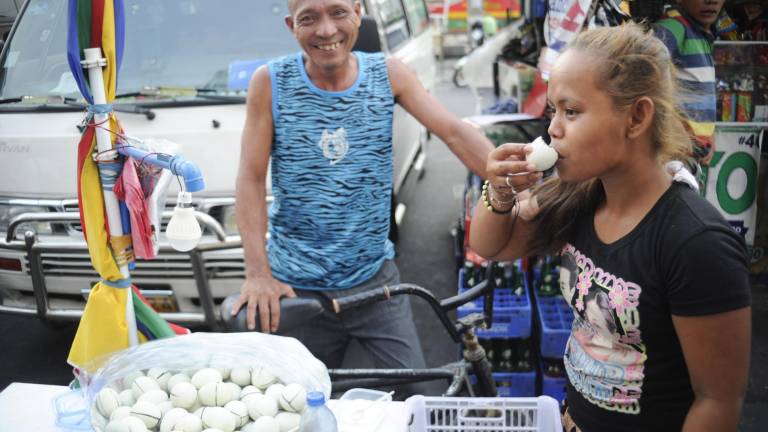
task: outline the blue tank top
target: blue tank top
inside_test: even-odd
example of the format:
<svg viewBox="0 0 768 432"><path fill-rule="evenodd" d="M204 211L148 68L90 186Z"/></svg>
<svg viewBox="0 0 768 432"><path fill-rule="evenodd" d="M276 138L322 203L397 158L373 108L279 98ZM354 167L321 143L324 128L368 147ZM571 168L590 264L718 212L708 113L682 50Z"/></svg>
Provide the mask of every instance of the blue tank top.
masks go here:
<svg viewBox="0 0 768 432"><path fill-rule="evenodd" d="M358 61L358 75L354 84L346 90L338 92L325 91L315 86L306 73L302 53L269 62L272 87L272 108L274 131L271 166L273 202L268 211L270 237L266 246L273 276L295 288L318 290L351 288L371 278L385 260L394 258L394 247L388 239L393 178L392 143L392 128L394 101L384 55L353 52Z"/></svg>

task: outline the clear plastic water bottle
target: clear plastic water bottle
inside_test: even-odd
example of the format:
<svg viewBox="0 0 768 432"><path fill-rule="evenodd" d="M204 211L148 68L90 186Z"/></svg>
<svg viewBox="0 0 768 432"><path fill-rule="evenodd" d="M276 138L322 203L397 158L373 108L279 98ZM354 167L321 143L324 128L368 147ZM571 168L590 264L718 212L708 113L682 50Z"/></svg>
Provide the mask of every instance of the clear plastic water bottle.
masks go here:
<svg viewBox="0 0 768 432"><path fill-rule="evenodd" d="M307 394L307 407L301 417L299 428L299 432L337 432L337 422L335 417L331 410L325 404L325 398L323 393L318 391L312 391Z"/></svg>

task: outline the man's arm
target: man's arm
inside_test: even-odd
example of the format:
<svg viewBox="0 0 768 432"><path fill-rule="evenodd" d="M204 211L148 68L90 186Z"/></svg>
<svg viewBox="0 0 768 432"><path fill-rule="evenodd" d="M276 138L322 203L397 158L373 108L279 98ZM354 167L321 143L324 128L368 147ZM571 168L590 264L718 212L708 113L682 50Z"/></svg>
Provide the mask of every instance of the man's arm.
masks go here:
<svg viewBox="0 0 768 432"><path fill-rule="evenodd" d="M390 57L387 61L389 75L394 97L399 104L429 130L445 142L454 154L473 172L481 177L486 178L485 166L488 155L494 148L493 144L478 130L449 112L435 97L428 93L414 73L407 68L401 61Z"/></svg>
<svg viewBox="0 0 768 432"><path fill-rule="evenodd" d="M699 316L672 316L674 326L682 347L695 397L684 424L683 431L736 431L747 386L750 354L751 324L751 309L747 307L732 311L713 315Z"/></svg>
<svg viewBox="0 0 768 432"><path fill-rule="evenodd" d="M291 296L295 295L290 287L273 279L266 252L266 234L267 226L266 203L266 179L273 138L273 129L271 83L268 67L262 66L254 74L250 82L246 105L246 120L241 140L241 150L240 161L236 183L236 218L243 245L246 271L246 280L242 288L242 294L233 307L232 313L236 314L243 305L247 305L247 324L250 329L255 329L255 311L259 309L262 332L276 331L279 323L279 298L284 295Z"/></svg>

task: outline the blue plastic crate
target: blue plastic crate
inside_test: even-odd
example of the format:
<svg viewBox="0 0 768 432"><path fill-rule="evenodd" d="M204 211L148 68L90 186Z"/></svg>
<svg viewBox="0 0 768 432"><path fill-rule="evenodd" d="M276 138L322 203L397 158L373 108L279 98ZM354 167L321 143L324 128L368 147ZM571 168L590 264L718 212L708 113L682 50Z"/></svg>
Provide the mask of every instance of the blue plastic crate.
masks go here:
<svg viewBox="0 0 768 432"><path fill-rule="evenodd" d="M475 332L479 338L526 338L531 336L532 318L532 309L529 299L527 282L524 278L524 288L525 292L521 295L514 295L512 288L499 288L495 290L493 308L493 321L488 329L479 329ZM460 318L470 314L483 312L483 298L481 297L458 308L456 315ZM459 293L466 292L466 288L462 286L463 276L463 267L459 272Z"/></svg>
<svg viewBox="0 0 768 432"><path fill-rule="evenodd" d="M496 372L492 373L493 378L497 388L498 395L501 397L526 397L535 396L536 390L536 380L537 372L535 369L529 372ZM469 381L474 385L477 381L473 374Z"/></svg>
<svg viewBox="0 0 768 432"><path fill-rule="evenodd" d="M567 379L565 376L561 377L551 377L544 374L542 369L541 375L542 379L542 388L541 395L546 395L556 399L561 405L566 396Z"/></svg>
<svg viewBox="0 0 768 432"><path fill-rule="evenodd" d="M538 312L537 316L539 332L539 343L541 356L547 358L562 358L564 354L567 341L571 331L572 322L574 318L573 313L568 305L561 296L546 297L540 296L534 291L534 296Z"/></svg>

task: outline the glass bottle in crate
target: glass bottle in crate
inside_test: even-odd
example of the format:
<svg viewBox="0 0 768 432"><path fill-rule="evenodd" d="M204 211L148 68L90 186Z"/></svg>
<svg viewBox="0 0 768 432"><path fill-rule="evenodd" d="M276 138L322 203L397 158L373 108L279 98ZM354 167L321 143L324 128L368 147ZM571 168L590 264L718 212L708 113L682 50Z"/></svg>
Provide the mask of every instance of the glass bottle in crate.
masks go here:
<svg viewBox="0 0 768 432"><path fill-rule="evenodd" d="M523 271L519 268L515 268L514 277L514 281L512 285L514 295L519 296L525 295L524 280L524 275Z"/></svg>
<svg viewBox="0 0 768 432"><path fill-rule="evenodd" d="M488 275L488 267L489 263L486 261L479 266L476 266L476 277L477 283L479 283L485 281Z"/></svg>
<svg viewBox="0 0 768 432"><path fill-rule="evenodd" d="M510 288L514 286L515 268L514 264L507 262L503 263L503 271L502 269L503 277L503 287Z"/></svg>
<svg viewBox="0 0 768 432"><path fill-rule="evenodd" d="M541 281L538 285L537 292L540 296L547 297L556 296L559 292L559 288L556 277L555 269L552 258L550 256L546 256L542 265L541 274Z"/></svg>
<svg viewBox="0 0 768 432"><path fill-rule="evenodd" d="M497 358L495 347L492 339L479 338L478 341L485 351L486 357L492 366L492 370L496 370L497 365L496 360L497 362L496 356Z"/></svg>
<svg viewBox="0 0 768 432"><path fill-rule="evenodd" d="M465 260L463 268L463 273L462 286L465 288L471 288L475 283L474 275L475 267L473 263L469 260Z"/></svg>
<svg viewBox="0 0 768 432"><path fill-rule="evenodd" d="M499 339L497 343L499 347L499 352L497 355L499 356L498 367L498 372L511 372L515 371L515 366L516 360L514 359L515 353L512 339Z"/></svg>
<svg viewBox="0 0 768 432"><path fill-rule="evenodd" d="M565 376L564 364L562 359L554 359L542 358L542 362L543 370L544 375L554 378L561 378Z"/></svg>
<svg viewBox="0 0 768 432"><path fill-rule="evenodd" d="M525 339L516 339L516 359L515 370L522 372L527 372L533 370L532 347L531 341L530 337Z"/></svg>

